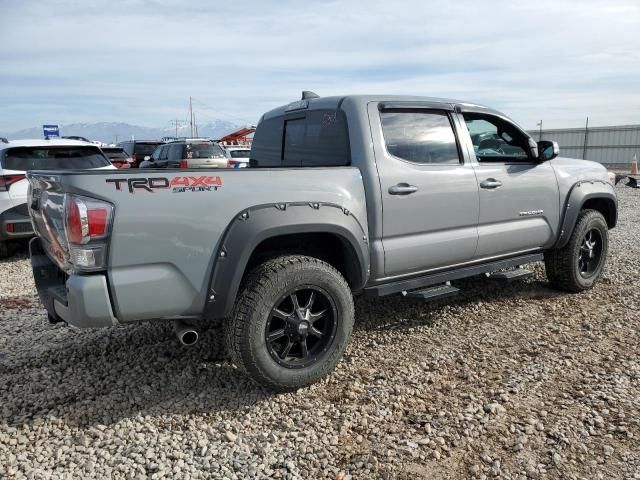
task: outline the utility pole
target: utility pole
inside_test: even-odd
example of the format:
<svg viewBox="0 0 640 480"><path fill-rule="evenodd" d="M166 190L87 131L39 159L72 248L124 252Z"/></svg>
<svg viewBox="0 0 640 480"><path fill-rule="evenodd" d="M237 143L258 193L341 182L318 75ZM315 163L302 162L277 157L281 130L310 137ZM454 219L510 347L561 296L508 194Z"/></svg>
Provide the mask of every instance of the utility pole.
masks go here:
<svg viewBox="0 0 640 480"><path fill-rule="evenodd" d="M178 138L178 129L181 125L181 122L177 117L176 120L172 120L169 122L173 125L175 125L175 137Z"/></svg>
<svg viewBox="0 0 640 480"><path fill-rule="evenodd" d="M118 134L115 134L115 142L113 143L117 144L118 142Z"/></svg>
<svg viewBox="0 0 640 480"><path fill-rule="evenodd" d="M193 128L193 117L192 102L192 98L190 95L189 100L189 105L190 125L190 135L192 138L194 133Z"/></svg>
<svg viewBox="0 0 640 480"><path fill-rule="evenodd" d="M586 159L586 154L588 142L588 125L589 119L587 115L585 127L585 131L584 142L582 159Z"/></svg>
<svg viewBox="0 0 640 480"><path fill-rule="evenodd" d="M194 112L193 117L195 133L195 137L198 137L198 132L197 123L195 119L195 114Z"/></svg>
<svg viewBox="0 0 640 480"><path fill-rule="evenodd" d="M542 121L541 119L538 123L539 129L539 141L543 140L542 139Z"/></svg>

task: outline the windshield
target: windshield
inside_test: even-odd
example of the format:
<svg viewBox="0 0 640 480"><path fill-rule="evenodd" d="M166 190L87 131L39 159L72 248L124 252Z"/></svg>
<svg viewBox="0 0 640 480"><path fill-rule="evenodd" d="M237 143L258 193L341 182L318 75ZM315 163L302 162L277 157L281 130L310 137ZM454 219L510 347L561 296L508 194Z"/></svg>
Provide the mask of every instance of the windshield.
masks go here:
<svg viewBox="0 0 640 480"><path fill-rule="evenodd" d="M231 150L229 151L231 158L249 158L250 154L250 150L247 150L244 149L240 150Z"/></svg>
<svg viewBox="0 0 640 480"><path fill-rule="evenodd" d="M157 146L161 144L161 142L156 143L136 143L134 151L135 155L138 160L142 160L146 156L150 156L153 152Z"/></svg>
<svg viewBox="0 0 640 480"><path fill-rule="evenodd" d="M46 147L17 147L6 150L2 162L3 167L6 169L24 171L30 170L49 169L59 170L70 169L88 169L109 166L110 162L97 147L67 147L63 146L57 147Z"/></svg>
<svg viewBox="0 0 640 480"><path fill-rule="evenodd" d="M219 158L224 157L224 153L221 148L217 145L211 142L204 142L200 143L190 143L186 144L186 155L188 159L193 158Z"/></svg>

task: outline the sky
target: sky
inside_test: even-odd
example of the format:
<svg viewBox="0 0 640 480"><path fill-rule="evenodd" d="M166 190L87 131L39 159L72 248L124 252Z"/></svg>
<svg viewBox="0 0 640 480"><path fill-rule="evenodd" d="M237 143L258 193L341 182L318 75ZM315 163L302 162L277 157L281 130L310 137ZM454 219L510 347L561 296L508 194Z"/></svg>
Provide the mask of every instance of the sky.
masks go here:
<svg viewBox="0 0 640 480"><path fill-rule="evenodd" d="M348 1L269 1L219 2L208 0L174 1L94 0L90 2L42 0L0 0L0 133L51 123L115 121L155 127L170 126L173 119L186 120L190 95L199 122L222 119L238 123L257 122L263 112L298 99L302 90L311 90L322 96L356 93L403 94L448 97L489 105L509 115L526 128L534 130L541 119L545 128L582 127L588 115L590 125L640 124L640 0L439 1L366 0Z"/></svg>

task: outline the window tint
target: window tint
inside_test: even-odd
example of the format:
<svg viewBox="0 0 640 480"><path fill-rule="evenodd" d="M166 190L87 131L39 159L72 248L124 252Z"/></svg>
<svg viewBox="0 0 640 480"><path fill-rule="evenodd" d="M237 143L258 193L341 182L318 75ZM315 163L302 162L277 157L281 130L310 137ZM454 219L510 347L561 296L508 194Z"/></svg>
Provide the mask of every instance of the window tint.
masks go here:
<svg viewBox="0 0 640 480"><path fill-rule="evenodd" d="M138 161L142 161L145 156L151 156L158 144L159 143L136 143L134 149L136 157Z"/></svg>
<svg viewBox="0 0 640 480"><path fill-rule="evenodd" d="M111 163L97 147L17 147L6 150L2 162L4 168L10 170L41 170L52 169L56 170L73 169L82 169L97 168L111 165Z"/></svg>
<svg viewBox="0 0 640 480"><path fill-rule="evenodd" d="M463 114L472 142L478 162L530 162L529 150L527 137L513 125L497 117L483 114L466 113Z"/></svg>
<svg viewBox="0 0 640 480"><path fill-rule="evenodd" d="M233 158L249 158L250 154L250 150L230 150L230 157Z"/></svg>
<svg viewBox="0 0 640 480"><path fill-rule="evenodd" d="M383 133L388 151L395 156L411 162L425 164L459 164L460 160L454 132L446 112L394 110L381 112L381 118Z"/></svg>
<svg viewBox="0 0 640 480"><path fill-rule="evenodd" d="M130 157L133 153L134 149L134 143L132 142L126 142L122 143L119 143L118 146L122 147L125 151Z"/></svg>
<svg viewBox="0 0 640 480"><path fill-rule="evenodd" d="M256 131L251 150L252 165L260 167L289 166L337 166L350 164L350 150L346 118L342 110L311 110L303 112L297 112L293 118L278 117L261 122Z"/></svg>
<svg viewBox="0 0 640 480"><path fill-rule="evenodd" d="M166 160L169 147L165 145L160 148L159 156L159 160Z"/></svg>
<svg viewBox="0 0 640 480"><path fill-rule="evenodd" d="M282 155L282 145L284 121L282 116L261 121L258 126L255 133L252 145L250 158L254 161L256 166L273 167L281 165Z"/></svg>
<svg viewBox="0 0 640 480"><path fill-rule="evenodd" d="M103 148L102 150L105 155L111 160L125 159L129 158L125 151L119 148Z"/></svg>
<svg viewBox="0 0 640 480"><path fill-rule="evenodd" d="M183 158L182 154L183 144L172 144L170 147L168 160L182 160Z"/></svg>

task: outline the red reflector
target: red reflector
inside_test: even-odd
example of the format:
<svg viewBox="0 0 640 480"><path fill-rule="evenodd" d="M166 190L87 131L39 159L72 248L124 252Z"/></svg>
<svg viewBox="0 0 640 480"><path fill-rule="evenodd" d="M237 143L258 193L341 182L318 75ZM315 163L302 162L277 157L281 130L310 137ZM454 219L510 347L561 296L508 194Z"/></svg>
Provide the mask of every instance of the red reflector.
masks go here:
<svg viewBox="0 0 640 480"><path fill-rule="evenodd" d="M188 165L186 160L181 160L179 164L179 168L188 168Z"/></svg>
<svg viewBox="0 0 640 480"><path fill-rule="evenodd" d="M92 209L87 210L88 224L89 228L88 229L89 237L101 236L105 234L107 222L108 214L107 210L103 208Z"/></svg>
<svg viewBox="0 0 640 480"><path fill-rule="evenodd" d="M15 228L14 224L10 223L9 223L7 224L6 225L6 231L10 233L14 233L15 232Z"/></svg>
<svg viewBox="0 0 640 480"><path fill-rule="evenodd" d="M82 224L80 210L78 204L73 200L69 200L66 207L67 213L67 237L69 242L77 244L82 243L84 236L82 230Z"/></svg>
<svg viewBox="0 0 640 480"><path fill-rule="evenodd" d="M26 178L26 175L22 174L13 174L11 175L3 175L5 176L0 175L0 191L8 191L9 186L17 182Z"/></svg>

